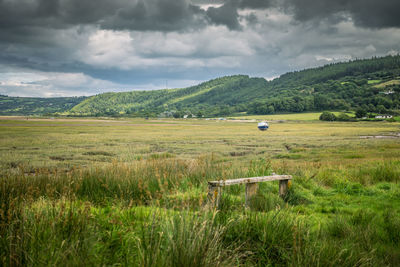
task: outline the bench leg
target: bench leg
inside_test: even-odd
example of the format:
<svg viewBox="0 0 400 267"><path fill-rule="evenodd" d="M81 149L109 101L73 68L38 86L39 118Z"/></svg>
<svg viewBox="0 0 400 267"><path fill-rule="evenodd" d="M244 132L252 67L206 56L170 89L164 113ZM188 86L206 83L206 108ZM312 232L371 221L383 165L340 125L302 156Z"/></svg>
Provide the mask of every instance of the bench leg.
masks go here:
<svg viewBox="0 0 400 267"><path fill-rule="evenodd" d="M213 186L209 185L208 188L208 204L212 206L210 207L217 208L218 208L219 204L220 197L222 189L218 186Z"/></svg>
<svg viewBox="0 0 400 267"><path fill-rule="evenodd" d="M245 203L246 207L249 207L250 203L250 199L257 194L258 187L258 183L248 183L246 184L245 195Z"/></svg>
<svg viewBox="0 0 400 267"><path fill-rule="evenodd" d="M287 194L288 186L288 181L290 180L280 180L279 183L279 196L283 198Z"/></svg>

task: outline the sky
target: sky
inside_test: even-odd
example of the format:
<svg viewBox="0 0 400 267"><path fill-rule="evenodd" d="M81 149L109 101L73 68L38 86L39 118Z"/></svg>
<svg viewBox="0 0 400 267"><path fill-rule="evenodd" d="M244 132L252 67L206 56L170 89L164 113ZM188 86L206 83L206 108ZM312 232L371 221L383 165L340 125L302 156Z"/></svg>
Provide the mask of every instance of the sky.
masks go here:
<svg viewBox="0 0 400 267"><path fill-rule="evenodd" d="M225 75L246 74L252 77L262 77L269 80L287 72L348 60L398 54L400 50L400 0L195 0L0 0L0 95L50 97L91 95L113 91L149 90L169 88L182 88Z"/></svg>

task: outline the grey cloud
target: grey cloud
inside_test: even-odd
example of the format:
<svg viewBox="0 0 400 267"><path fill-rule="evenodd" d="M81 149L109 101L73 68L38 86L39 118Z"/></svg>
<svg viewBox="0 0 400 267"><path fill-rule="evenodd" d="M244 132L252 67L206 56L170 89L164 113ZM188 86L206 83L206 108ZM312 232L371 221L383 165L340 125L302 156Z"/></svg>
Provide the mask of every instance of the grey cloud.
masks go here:
<svg viewBox="0 0 400 267"><path fill-rule="evenodd" d="M351 17L354 22L357 26L373 28L400 27L400 18L399 14L400 6L400 1L396 0L383 0L379 1L375 0L337 0L333 1L329 0L321 0L317 1L311 0L287 0L283 7L288 12L294 14L296 20L301 21L328 19L337 21L346 19L346 17Z"/></svg>
<svg viewBox="0 0 400 267"><path fill-rule="evenodd" d="M274 0L241 0L240 2L239 0L238 6L241 8L246 8L259 9L263 9L268 8L272 6L275 6L276 4Z"/></svg>
<svg viewBox="0 0 400 267"><path fill-rule="evenodd" d="M256 9L264 9L273 5L273 0L239 0L213 1L194 1L193 3L189 0L105 0L26 0L0 0L0 29L13 29L27 26L63 29L78 25L95 25L105 29L120 30L159 31L182 31L203 28L209 24L224 25L233 30L240 29L238 10L247 8ZM223 4L219 7L211 7L206 11L198 6L206 3L213 4Z"/></svg>
<svg viewBox="0 0 400 267"><path fill-rule="evenodd" d="M185 0L95 0L0 0L0 29L13 29L34 27L53 28L67 28L77 25L95 25L105 29L120 30L155 31L183 31L203 28L210 24L225 25L232 30L238 30L242 28L239 22L241 18L237 11L241 9L258 9L279 8L290 14L298 21L304 21L328 19L335 23L351 17L357 26L377 28L386 27L400 27L400 17L397 12L400 8L400 0L384 0L380 1L372 0L285 0L239 0L209 1L199 0L195 1ZM206 12L197 5L206 4L223 4L219 7L210 7Z"/></svg>
<svg viewBox="0 0 400 267"><path fill-rule="evenodd" d="M258 20L255 14L254 13L250 13L250 14L245 16L246 21L250 24L253 25L257 24L258 22Z"/></svg>
<svg viewBox="0 0 400 267"><path fill-rule="evenodd" d="M182 31L196 29L204 27L209 23L224 24L231 28L237 28L237 22L235 22L236 14L236 5L227 4L222 8L210 13L211 17L208 17L208 13L197 5L193 4L188 0L114 0L112 1L104 0L16 0L10 1L4 0L0 0L0 29L7 29L32 26L51 28L68 28L75 25L96 25L104 29L123 30L154 31ZM233 15L233 20L226 16ZM220 18L217 16L224 16Z"/></svg>
<svg viewBox="0 0 400 267"><path fill-rule="evenodd" d="M357 25L375 28L386 27L400 27L400 1L396 0L384 0L380 1L366 0L364 1L359 0L352 2L351 0L349 3L350 9L353 15L353 19Z"/></svg>
<svg viewBox="0 0 400 267"><path fill-rule="evenodd" d="M225 25L230 29L231 29L235 30L240 29L240 24L238 18L239 17L237 9L238 8L237 3L236 1L230 1L219 7L212 7L208 8L207 13L208 16L212 22L218 25Z"/></svg>
<svg viewBox="0 0 400 267"><path fill-rule="evenodd" d="M266 9L274 5L273 0L225 0L222 6L218 7L211 7L207 10L207 14L212 23L219 25L223 25L227 26L230 30L239 30L242 28L239 22L240 18L238 10L243 9ZM249 23L256 23L257 21L254 15L249 15L244 17Z"/></svg>
<svg viewBox="0 0 400 267"><path fill-rule="evenodd" d="M189 3L185 0L141 0L132 5L122 8L118 8L116 12L111 16L105 17L100 23L101 27L108 29L148 30L159 31L180 31L188 29L200 28L206 25L205 11L196 6Z"/></svg>
<svg viewBox="0 0 400 267"><path fill-rule="evenodd" d="M144 31L162 31L166 32L190 30L194 28L204 28L208 22L205 11L185 0L98 0L94 1L89 0L0 0L0 63L4 63L36 69L66 69L75 64L74 54L77 49L86 45L91 34L98 29Z"/></svg>
<svg viewBox="0 0 400 267"><path fill-rule="evenodd" d="M375 0L320 0L316 1L312 0L285 0L281 1L277 0L226 0L221 8L214 8L208 13L213 22L220 24L225 24L231 29L238 29L238 22L239 18L237 10L242 9L262 9L277 8L293 15L295 20L302 22L315 20L317 22L322 20L326 20L333 24L350 19L352 19L357 26L369 28L379 28L400 27L400 17L399 13L400 7L400 0L383 0L379 1Z"/></svg>

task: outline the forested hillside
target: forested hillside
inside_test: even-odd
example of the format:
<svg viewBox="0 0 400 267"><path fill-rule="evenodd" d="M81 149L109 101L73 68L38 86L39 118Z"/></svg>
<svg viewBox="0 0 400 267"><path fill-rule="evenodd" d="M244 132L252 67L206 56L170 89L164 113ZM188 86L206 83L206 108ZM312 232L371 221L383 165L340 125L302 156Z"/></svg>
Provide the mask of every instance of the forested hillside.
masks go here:
<svg viewBox="0 0 400 267"><path fill-rule="evenodd" d="M400 56L388 56L381 58L375 58L328 65L322 67L295 72L287 73L267 85L272 88L272 94L265 98L256 101L249 105L248 112L259 114L270 113L275 111L296 112L327 109L336 110L354 109L360 106L367 111L384 113L390 110L398 110L400 106L399 98L400 70Z"/></svg>
<svg viewBox="0 0 400 267"><path fill-rule="evenodd" d="M87 97L69 97L47 98L21 97L9 97L4 95L0 95L0 115L42 115L68 111L73 107L85 99Z"/></svg>
<svg viewBox="0 0 400 267"><path fill-rule="evenodd" d="M8 114L12 111L22 113L30 112L34 113L41 112L45 113L54 112L65 115L84 116L157 116L161 115L179 117L184 115L209 116L223 116L243 112L250 114L267 114L283 112L297 112L331 110L352 110L361 108L368 112L387 113L396 113L400 108L400 56L387 56L387 57L367 59L327 65L322 67L287 73L272 81L267 81L262 78L251 78L245 75L228 76L208 81L189 88L148 91L136 91L117 93L106 93L86 98L60 98L50 106L49 99L43 100L31 98L1 98L0 106L1 114Z"/></svg>
<svg viewBox="0 0 400 267"><path fill-rule="evenodd" d="M279 112L297 112L327 110L348 110L362 107L365 111L383 113L398 110L400 106L400 56L389 56L381 58L375 58L328 65L322 67L287 73L276 79L269 82L261 78L253 78L243 75L229 76L209 81L196 86L181 89L119 93L110 93L98 95L87 99L72 109L69 113L77 115L111 115L126 114L142 116L154 116L166 111L165 115L180 117L185 114L203 115L208 116L227 115L239 112L246 112L250 114L267 114Z"/></svg>
<svg viewBox="0 0 400 267"><path fill-rule="evenodd" d="M153 116L162 112L171 112L176 116L180 116L187 113L213 115L227 115L231 113L235 110L246 111L246 103L249 103L258 97L264 97L268 92L268 83L265 79L259 78L250 78L244 75L238 75L219 78L188 88L150 91L138 91L118 93L107 93L94 96L87 99L78 105L71 109L70 114L81 115L107 115L130 114L149 116Z"/></svg>

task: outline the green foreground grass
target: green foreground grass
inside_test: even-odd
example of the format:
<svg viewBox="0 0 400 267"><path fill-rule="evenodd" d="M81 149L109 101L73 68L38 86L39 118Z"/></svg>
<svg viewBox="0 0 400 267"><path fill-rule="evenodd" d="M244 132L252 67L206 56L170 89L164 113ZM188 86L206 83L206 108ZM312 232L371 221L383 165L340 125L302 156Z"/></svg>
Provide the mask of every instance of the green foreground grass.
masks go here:
<svg viewBox="0 0 400 267"><path fill-rule="evenodd" d="M1 177L0 182L0 266L39 265L97 266L102 265L163 266L274 266L278 265L293 266L399 266L400 260L400 140L397 136L400 131L400 123L376 122L329 123L314 121L273 123L268 131L260 132L253 123L194 120L153 121L143 120L28 120L0 120ZM278 186L276 182L261 183L259 193L251 201L250 210L244 207L244 186L225 187L218 212L206 207L207 181L212 180L267 175L273 172L294 175L293 183L284 199L278 198Z"/></svg>

